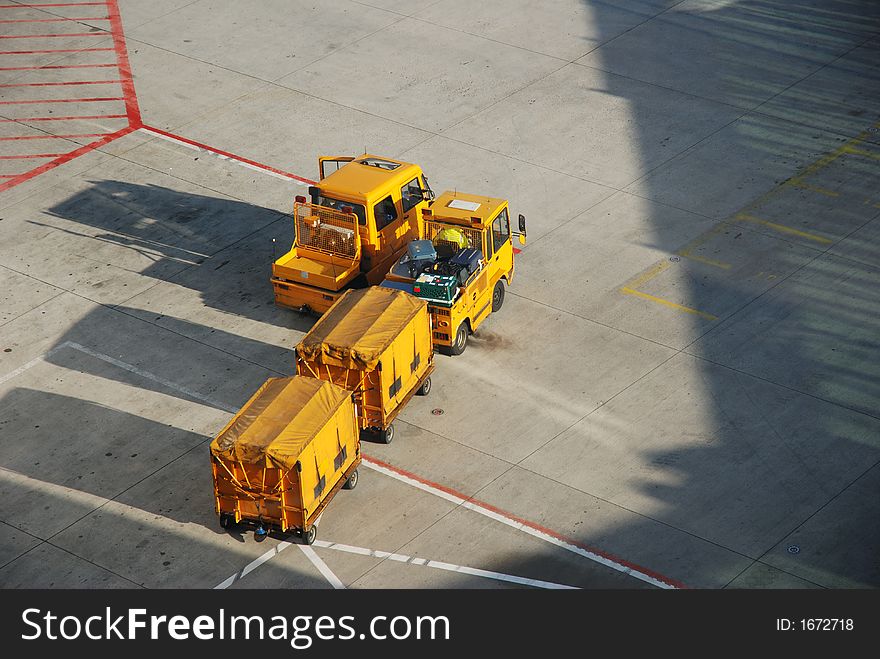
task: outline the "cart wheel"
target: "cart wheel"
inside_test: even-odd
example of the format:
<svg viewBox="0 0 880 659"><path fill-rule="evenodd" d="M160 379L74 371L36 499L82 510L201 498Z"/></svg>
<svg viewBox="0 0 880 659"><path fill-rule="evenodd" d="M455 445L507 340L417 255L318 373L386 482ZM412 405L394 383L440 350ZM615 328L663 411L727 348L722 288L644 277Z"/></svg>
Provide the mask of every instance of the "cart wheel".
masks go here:
<svg viewBox="0 0 880 659"><path fill-rule="evenodd" d="M468 327L466 323L462 322L457 331L455 336L455 340L449 350L451 355L459 355L463 353L467 345L468 337Z"/></svg>
<svg viewBox="0 0 880 659"><path fill-rule="evenodd" d="M387 428L379 431L378 436L379 441L387 445L391 443L393 439L394 435L394 429L393 424L389 424Z"/></svg>
<svg viewBox="0 0 880 659"><path fill-rule="evenodd" d="M221 528L226 529L230 529L235 525L235 521L234 516L227 513L220 514L220 524Z"/></svg>
<svg viewBox="0 0 880 659"><path fill-rule="evenodd" d="M315 542L317 534L317 527L313 524L308 531L302 532L302 538L305 545L311 545Z"/></svg>
<svg viewBox="0 0 880 659"><path fill-rule="evenodd" d="M311 307L307 304L302 304L298 309L298 311L303 315L307 315L305 316L311 315L312 311Z"/></svg>
<svg viewBox="0 0 880 659"><path fill-rule="evenodd" d="M352 490L356 487L358 480L358 471L356 468L352 473L345 482L342 487L347 490Z"/></svg>
<svg viewBox="0 0 880 659"><path fill-rule="evenodd" d="M417 395L422 396L426 396L430 393L432 385L431 379L429 376L422 384L416 392Z"/></svg>
<svg viewBox="0 0 880 659"><path fill-rule="evenodd" d="M503 280L499 280L494 287L492 299L492 312L496 312L500 310L504 302L505 292Z"/></svg>

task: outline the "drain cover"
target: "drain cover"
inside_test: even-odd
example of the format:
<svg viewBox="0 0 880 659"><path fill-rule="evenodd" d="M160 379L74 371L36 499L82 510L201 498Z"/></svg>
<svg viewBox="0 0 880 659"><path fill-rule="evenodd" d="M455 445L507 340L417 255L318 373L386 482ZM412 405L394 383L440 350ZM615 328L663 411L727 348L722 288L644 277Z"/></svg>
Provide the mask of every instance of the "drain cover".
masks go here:
<svg viewBox="0 0 880 659"><path fill-rule="evenodd" d="M787 549L788 553L793 554L798 554L800 551L800 547L797 545L789 545Z"/></svg>
<svg viewBox="0 0 880 659"><path fill-rule="evenodd" d="M436 416L439 416L444 414L444 410L439 408L434 408L431 413Z"/></svg>
<svg viewBox="0 0 880 659"><path fill-rule="evenodd" d="M678 262L680 261L680 257L678 256L673 256L669 257L669 259L670 262Z"/></svg>

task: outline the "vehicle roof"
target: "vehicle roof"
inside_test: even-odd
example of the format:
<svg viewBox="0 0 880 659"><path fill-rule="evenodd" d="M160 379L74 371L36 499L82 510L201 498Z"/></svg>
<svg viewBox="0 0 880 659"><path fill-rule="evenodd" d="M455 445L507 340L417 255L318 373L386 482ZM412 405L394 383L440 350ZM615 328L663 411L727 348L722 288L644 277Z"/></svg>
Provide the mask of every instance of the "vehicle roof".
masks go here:
<svg viewBox="0 0 880 659"><path fill-rule="evenodd" d="M392 190L400 188L421 173L421 169L416 165L386 157L369 154L364 154L353 161L344 165L318 183L318 187L329 196L337 195L361 200L369 204L373 204L388 195ZM371 159L389 162L399 166L391 170L363 163Z"/></svg>
<svg viewBox="0 0 880 659"><path fill-rule="evenodd" d="M480 218L481 223L486 223L508 203L503 199L450 191L445 191L435 199L430 208L433 215L436 219L449 220L470 224L473 218Z"/></svg>

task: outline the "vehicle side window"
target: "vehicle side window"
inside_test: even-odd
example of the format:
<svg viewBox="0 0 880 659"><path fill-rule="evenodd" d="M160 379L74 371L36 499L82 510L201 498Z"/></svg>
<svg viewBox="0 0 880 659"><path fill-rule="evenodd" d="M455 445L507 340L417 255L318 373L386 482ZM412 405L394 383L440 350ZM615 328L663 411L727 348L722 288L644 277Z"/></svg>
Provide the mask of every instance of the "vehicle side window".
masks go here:
<svg viewBox="0 0 880 659"><path fill-rule="evenodd" d="M510 236L509 222L506 208L499 215L493 223L492 227L494 250L496 252L503 246L505 242L509 240Z"/></svg>
<svg viewBox="0 0 880 659"><path fill-rule="evenodd" d="M374 213L378 230L380 231L388 225L397 219L397 211L391 196L390 195L374 206Z"/></svg>
<svg viewBox="0 0 880 659"><path fill-rule="evenodd" d="M422 193L418 178L414 178L414 179L401 188L402 207L404 214L408 212L422 200Z"/></svg>

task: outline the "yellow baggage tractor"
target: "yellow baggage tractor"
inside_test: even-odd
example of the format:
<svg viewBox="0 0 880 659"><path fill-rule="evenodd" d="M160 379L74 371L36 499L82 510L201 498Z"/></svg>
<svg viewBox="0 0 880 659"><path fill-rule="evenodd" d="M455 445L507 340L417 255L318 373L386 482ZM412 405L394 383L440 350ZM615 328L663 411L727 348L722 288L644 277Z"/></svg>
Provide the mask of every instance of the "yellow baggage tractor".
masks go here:
<svg viewBox="0 0 880 659"><path fill-rule="evenodd" d="M330 381L354 392L358 419L361 430L387 444L391 442L394 434L393 420L414 394L427 395L432 387L430 378L434 365L430 318L426 302L402 291L376 287L347 291L314 326L296 348L297 374Z"/></svg>
<svg viewBox="0 0 880 659"><path fill-rule="evenodd" d="M312 544L316 537L315 521L340 488L353 489L357 483L360 455L359 432L351 392L323 380L300 377L268 379L210 444L215 496L215 509L222 527L228 528L242 521L254 524L258 538L264 537L270 528L298 531L306 544Z"/></svg>

